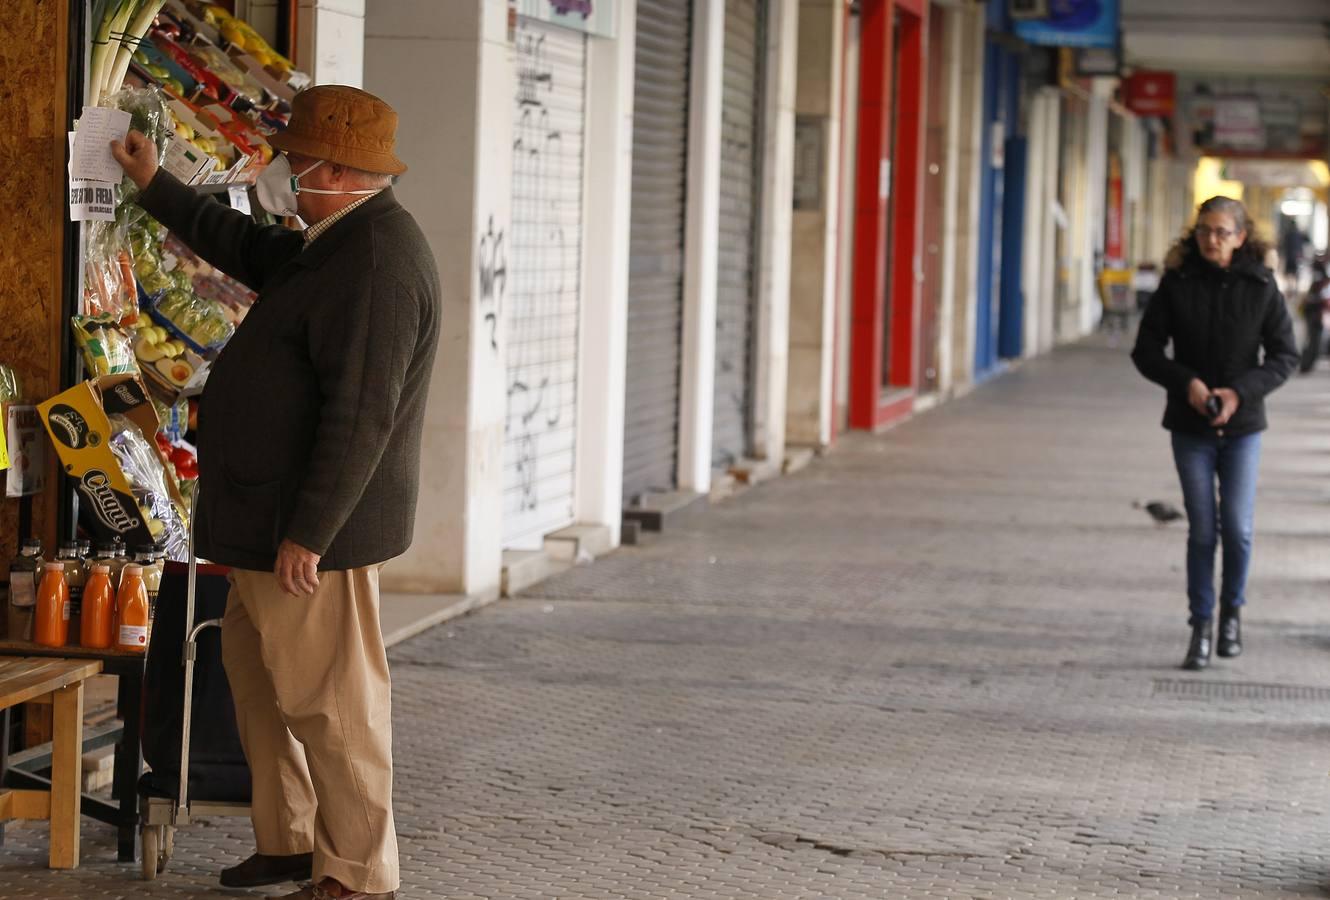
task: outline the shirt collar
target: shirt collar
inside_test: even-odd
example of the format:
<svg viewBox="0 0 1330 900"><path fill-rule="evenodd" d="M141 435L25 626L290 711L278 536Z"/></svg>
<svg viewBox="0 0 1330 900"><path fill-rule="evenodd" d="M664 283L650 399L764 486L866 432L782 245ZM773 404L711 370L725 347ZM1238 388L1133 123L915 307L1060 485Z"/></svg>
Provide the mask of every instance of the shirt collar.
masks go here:
<svg viewBox="0 0 1330 900"><path fill-rule="evenodd" d="M329 230L337 222L362 205L380 194L381 191L364 196L317 223L306 228L303 234L305 246L308 246Z"/></svg>

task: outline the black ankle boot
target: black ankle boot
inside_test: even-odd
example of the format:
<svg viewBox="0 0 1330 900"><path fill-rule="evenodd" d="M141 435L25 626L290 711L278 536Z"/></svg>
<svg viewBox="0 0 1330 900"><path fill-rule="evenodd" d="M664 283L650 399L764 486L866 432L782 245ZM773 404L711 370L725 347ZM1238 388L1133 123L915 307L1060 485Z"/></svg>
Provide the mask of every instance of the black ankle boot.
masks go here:
<svg viewBox="0 0 1330 900"><path fill-rule="evenodd" d="M1240 616L1238 609L1221 611L1218 629L1218 641L1216 651L1220 657L1229 658L1240 656L1242 650Z"/></svg>
<svg viewBox="0 0 1330 900"><path fill-rule="evenodd" d="M1209 621L1193 626L1191 639L1186 658L1182 666L1183 669L1195 671L1202 670L1208 667L1210 661L1212 644L1212 625Z"/></svg>

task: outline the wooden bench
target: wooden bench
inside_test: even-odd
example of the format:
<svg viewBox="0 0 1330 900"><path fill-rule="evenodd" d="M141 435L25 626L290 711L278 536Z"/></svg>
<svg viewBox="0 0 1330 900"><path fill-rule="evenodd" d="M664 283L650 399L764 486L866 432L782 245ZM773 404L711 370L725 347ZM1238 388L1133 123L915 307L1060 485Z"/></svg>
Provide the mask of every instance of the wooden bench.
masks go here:
<svg viewBox="0 0 1330 900"><path fill-rule="evenodd" d="M83 681L101 672L102 662L95 660L36 657L0 657L0 710L49 697L53 707L51 791L0 789L0 822L10 819L50 820L49 864L51 868L75 868L79 864L83 695Z"/></svg>

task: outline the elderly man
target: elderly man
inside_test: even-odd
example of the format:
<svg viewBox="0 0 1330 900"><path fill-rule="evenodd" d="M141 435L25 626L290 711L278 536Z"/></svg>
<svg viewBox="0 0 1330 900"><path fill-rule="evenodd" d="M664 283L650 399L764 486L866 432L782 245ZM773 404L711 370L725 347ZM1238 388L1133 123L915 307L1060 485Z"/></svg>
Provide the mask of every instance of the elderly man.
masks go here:
<svg viewBox="0 0 1330 900"><path fill-rule="evenodd" d="M261 203L276 215L299 215L309 228L265 227L160 172L153 144L135 132L111 149L129 177L143 190L138 203L212 264L258 291L258 299L216 362L202 398L199 417L200 495L195 529L200 555L234 568L223 630L223 656L253 781L252 817L258 853L221 874L224 886L245 887L315 879L289 898L392 898L400 882L393 814L389 672L379 624L378 569L411 542L418 483L421 430L440 316L438 276L430 250L414 219L398 204L389 185L406 168L394 154L397 116L385 102L356 88L320 85L296 96L289 128L271 140L279 154L255 188Z"/></svg>

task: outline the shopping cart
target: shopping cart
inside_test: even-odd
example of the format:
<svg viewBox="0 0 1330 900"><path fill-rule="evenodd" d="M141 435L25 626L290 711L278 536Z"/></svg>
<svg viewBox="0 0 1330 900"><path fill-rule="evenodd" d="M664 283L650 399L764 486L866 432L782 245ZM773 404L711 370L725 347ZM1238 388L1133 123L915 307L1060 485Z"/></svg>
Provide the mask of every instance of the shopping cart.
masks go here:
<svg viewBox="0 0 1330 900"><path fill-rule="evenodd" d="M1136 305L1133 287L1134 270L1125 268L1105 268L1099 274L1097 282L1103 307L1102 325L1109 335L1109 345L1116 346L1120 337L1127 333Z"/></svg>
<svg viewBox="0 0 1330 900"><path fill-rule="evenodd" d="M206 817L249 816L250 780L235 727L229 689L220 667L220 633L209 644L201 690L195 676L201 640L209 639L203 632L220 627L226 592L224 569L205 567L203 604L214 617L195 622L199 609L200 565L195 555L193 526L199 489L196 485L190 511L190 534L187 566L168 569L160 591L145 676L144 753L152 768L139 782L143 880L151 881L167 867L174 849L174 830ZM190 751L197 689L209 707L204 746ZM178 770L174 770L174 733L176 729L173 675L183 671ZM183 577L183 617L176 602ZM177 646L180 650L179 670L172 655Z"/></svg>

